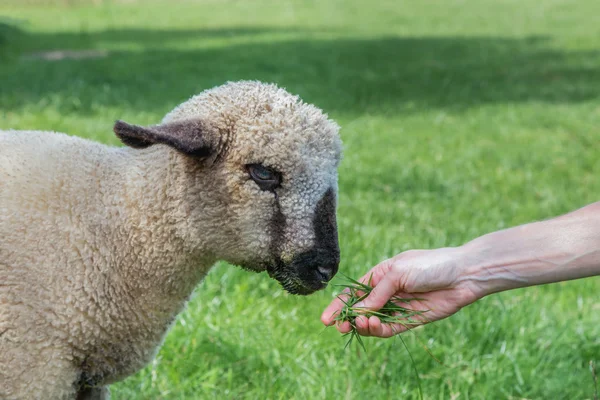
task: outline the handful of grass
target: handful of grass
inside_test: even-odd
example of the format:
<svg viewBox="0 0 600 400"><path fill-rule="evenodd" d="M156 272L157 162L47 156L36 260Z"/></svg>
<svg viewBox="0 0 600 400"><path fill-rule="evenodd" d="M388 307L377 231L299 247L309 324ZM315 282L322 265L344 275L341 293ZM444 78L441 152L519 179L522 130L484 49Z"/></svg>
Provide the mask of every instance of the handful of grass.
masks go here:
<svg viewBox="0 0 600 400"><path fill-rule="evenodd" d="M337 285L348 289L347 298L339 296L340 300L344 303L344 306L334 320L341 322L349 321L351 326L351 331L343 335L350 336L345 346L346 349L355 339L366 352L366 349L359 333L358 334L355 322L358 316L364 316L367 318L374 316L378 317L382 323L389 324L399 324L409 328L414 325L422 324L412 318L427 312L415 310L399 305L400 304L407 304L414 300L420 300L416 298L407 298L393 297L381 308L377 311L356 307L355 304L363 300L370 294L373 289L371 285L371 277L366 285L365 284L345 276L346 282Z"/></svg>
<svg viewBox="0 0 600 400"><path fill-rule="evenodd" d="M355 321L358 316L364 316L368 318L372 316L377 316L382 323L393 324L399 324L409 329L413 326L422 324L422 322L414 320L413 317L424 314L428 310L414 310L398 304L407 304L415 300L421 300L417 298L409 298L393 297L387 301L385 305L377 311L356 307L354 305L367 297L373 289L371 285L371 276L366 284L360 282L344 275L346 282L337 285L348 289L348 292L338 296L344 304L339 314L336 316L335 321L342 322L346 321L350 322L351 327L351 331L343 335L350 337L347 342L344 348L347 348L355 339L366 353L366 348L360 335L357 330ZM423 400L423 395L420 381L420 377L413 357L408 347L402 337L398 336L407 352L411 360L412 365L417 381L419 396ZM441 364L441 362L421 343L427 352L437 361Z"/></svg>

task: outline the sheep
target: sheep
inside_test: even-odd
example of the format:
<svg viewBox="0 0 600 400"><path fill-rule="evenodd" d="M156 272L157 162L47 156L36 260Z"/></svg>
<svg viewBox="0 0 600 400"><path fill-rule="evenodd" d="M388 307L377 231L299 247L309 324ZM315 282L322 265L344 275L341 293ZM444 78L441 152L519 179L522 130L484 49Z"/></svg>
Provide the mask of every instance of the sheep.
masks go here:
<svg viewBox="0 0 600 400"><path fill-rule="evenodd" d="M316 108L274 85L251 81L231 82L196 95L167 114L159 125L143 127L117 120L113 131L126 146L113 147L61 133L33 131L0 131L0 399L108 399L108 385L137 372L154 357L172 323L196 287L216 261L223 260L253 272L265 271L289 293L307 295L324 288L337 271L340 257L336 220L337 174L342 148L338 125Z"/></svg>

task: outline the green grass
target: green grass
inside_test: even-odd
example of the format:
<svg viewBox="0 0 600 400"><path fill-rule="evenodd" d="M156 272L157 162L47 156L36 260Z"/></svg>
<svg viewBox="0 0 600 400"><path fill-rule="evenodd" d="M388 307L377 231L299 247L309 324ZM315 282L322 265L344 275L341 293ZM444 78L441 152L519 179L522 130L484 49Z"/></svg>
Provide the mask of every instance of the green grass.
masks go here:
<svg viewBox="0 0 600 400"><path fill-rule="evenodd" d="M165 113L191 95L229 80L256 79L275 82L324 109L341 124L346 156L340 168L339 224L343 273L356 278L379 261L406 249L457 245L486 232L563 213L600 199L600 3L596 0L447 0L366 2L361 0L301 1L175 1L170 4L140 1L53 2L5 0L0 7L0 128L57 130L116 144L110 127L117 118L140 124L158 122ZM255 275L221 264L211 272L173 328L156 360L139 374L112 387L114 399L353 399L418 398L418 389L410 359L399 339L364 339L367 354L351 348L344 351L345 339L332 329L324 330L318 316L333 297L334 287L309 297L290 297L265 275ZM591 399L595 391L589 361L600 363L600 277L491 295L450 318L417 330L419 337L444 365L435 362L412 335L403 336L415 359L425 399ZM108 51L106 58L51 61L31 59L31 53L58 49Z"/></svg>

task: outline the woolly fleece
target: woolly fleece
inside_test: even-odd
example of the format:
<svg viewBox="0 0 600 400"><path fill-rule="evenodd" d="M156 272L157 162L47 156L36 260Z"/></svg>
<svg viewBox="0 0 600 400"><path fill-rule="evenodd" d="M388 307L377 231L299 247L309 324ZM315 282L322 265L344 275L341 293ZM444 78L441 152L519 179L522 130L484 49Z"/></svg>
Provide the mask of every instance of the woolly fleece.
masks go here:
<svg viewBox="0 0 600 400"><path fill-rule="evenodd" d="M316 246L314 221L317 205L328 191L337 194L337 168L342 151L337 125L317 108L275 86L256 82L233 82L207 91L178 106L163 119L161 126L195 120L210 128L201 133L210 150L209 156L191 157L164 143L141 148L111 147L61 133L33 131L0 131L0 399L47 399L108 398L107 385L135 373L153 358L174 318L181 311L193 290L217 260L223 260L259 272L274 264L273 241L278 241L278 257L287 264L298 254ZM248 174L246 165L257 163L278 170L283 182L275 192L261 190ZM284 270L286 290L310 293L296 270ZM274 231L272 225L275 213L282 213L286 224Z"/></svg>

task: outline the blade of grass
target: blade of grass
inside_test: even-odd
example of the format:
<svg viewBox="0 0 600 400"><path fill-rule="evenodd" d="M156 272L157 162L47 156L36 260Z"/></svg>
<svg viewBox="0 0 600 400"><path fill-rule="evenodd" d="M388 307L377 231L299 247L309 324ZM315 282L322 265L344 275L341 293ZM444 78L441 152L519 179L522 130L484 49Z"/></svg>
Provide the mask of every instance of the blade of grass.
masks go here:
<svg viewBox="0 0 600 400"><path fill-rule="evenodd" d="M343 349L347 349L355 339L362 349L366 352L366 347L363 340L356 327L355 321L357 317L364 316L368 318L372 316L378 317L382 323L391 324L397 324L401 325L413 334L419 343L432 358L442 365L444 365L433 354L421 340L411 327L422 324L422 321L413 320L412 317L421 316L429 310L416 310L398 305L397 303L410 303L421 299L394 297L378 310L372 310L358 307L354 307L354 305L368 296L373 289L371 285L372 281L372 274L366 284L359 282L349 277L345 276L346 283L335 285L345 287L342 299L342 294L338 295L344 306L335 319L336 321L341 322L346 321L350 322L351 330L342 336L350 336ZM398 335L411 360L412 367L416 375L419 394L420 399L423 400L423 395L420 377L413 357L406 343L402 337Z"/></svg>
<svg viewBox="0 0 600 400"><path fill-rule="evenodd" d="M396 336L400 339L409 356L411 360L411 364L415 373L415 375L417 379L417 383L419 394L420 399L423 400L423 395L420 376L416 367L416 364L412 355L407 345L401 335Z"/></svg>

